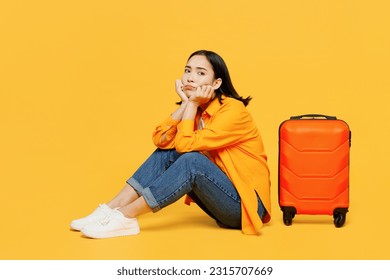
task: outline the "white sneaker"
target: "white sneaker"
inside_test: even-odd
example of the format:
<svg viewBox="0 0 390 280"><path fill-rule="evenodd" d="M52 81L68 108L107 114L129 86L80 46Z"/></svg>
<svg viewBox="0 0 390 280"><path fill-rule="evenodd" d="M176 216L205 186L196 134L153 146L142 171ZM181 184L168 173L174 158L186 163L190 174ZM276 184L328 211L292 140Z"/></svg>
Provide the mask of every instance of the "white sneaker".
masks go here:
<svg viewBox="0 0 390 280"><path fill-rule="evenodd" d="M138 222L136 218L126 218L118 209L114 209L107 217L99 221L96 221L85 226L81 231L85 236L92 238L106 238L122 236L134 235L139 234L140 230Z"/></svg>
<svg viewBox="0 0 390 280"><path fill-rule="evenodd" d="M75 230L79 231L85 226L90 223L92 223L103 219L110 214L113 210L112 208L105 204L100 204L91 214L85 217L80 219L74 220L71 222L70 227Z"/></svg>

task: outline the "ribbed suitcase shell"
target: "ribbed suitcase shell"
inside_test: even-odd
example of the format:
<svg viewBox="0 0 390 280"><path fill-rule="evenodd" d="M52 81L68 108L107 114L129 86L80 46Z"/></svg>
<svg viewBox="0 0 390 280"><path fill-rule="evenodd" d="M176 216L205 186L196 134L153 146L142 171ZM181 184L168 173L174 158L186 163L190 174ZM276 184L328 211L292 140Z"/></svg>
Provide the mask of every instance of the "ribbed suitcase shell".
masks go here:
<svg viewBox="0 0 390 280"><path fill-rule="evenodd" d="M344 213L348 212L349 202L349 179L350 129L346 122L336 119L327 119L312 117L308 119L303 116L299 116L281 123L279 130L279 203L282 209L296 209L291 218L296 214L323 214L334 215L336 209L343 209ZM310 116L323 116L321 115L306 115Z"/></svg>

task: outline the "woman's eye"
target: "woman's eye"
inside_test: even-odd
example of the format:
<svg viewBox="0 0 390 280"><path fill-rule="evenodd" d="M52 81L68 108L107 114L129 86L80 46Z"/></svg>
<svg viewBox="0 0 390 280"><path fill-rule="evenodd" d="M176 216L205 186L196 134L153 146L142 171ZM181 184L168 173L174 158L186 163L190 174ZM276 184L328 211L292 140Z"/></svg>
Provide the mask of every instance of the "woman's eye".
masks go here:
<svg viewBox="0 0 390 280"><path fill-rule="evenodd" d="M190 70L189 69L185 69L184 72L186 73L190 73Z"/></svg>
<svg viewBox="0 0 390 280"><path fill-rule="evenodd" d="M205 73L203 72L198 72L199 75L205 75Z"/></svg>

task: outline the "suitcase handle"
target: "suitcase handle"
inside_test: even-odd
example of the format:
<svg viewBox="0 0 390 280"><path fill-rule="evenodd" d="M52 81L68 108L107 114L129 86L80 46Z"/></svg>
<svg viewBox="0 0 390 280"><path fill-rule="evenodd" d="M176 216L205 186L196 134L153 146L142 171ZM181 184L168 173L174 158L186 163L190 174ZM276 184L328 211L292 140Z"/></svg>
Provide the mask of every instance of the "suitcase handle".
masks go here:
<svg viewBox="0 0 390 280"><path fill-rule="evenodd" d="M292 116L291 115L290 120L297 120L307 118L312 118L310 119L319 118L324 118L328 120L337 120L337 117L333 116L324 115L320 114L306 114L304 115Z"/></svg>

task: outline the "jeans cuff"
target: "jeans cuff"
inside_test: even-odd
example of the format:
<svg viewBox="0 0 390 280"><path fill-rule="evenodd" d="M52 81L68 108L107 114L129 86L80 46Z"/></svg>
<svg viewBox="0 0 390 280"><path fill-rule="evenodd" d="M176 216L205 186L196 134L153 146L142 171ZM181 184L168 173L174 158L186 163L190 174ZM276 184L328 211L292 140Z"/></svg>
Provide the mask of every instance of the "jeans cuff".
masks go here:
<svg viewBox="0 0 390 280"><path fill-rule="evenodd" d="M136 191L139 196L143 196L142 195L144 188L142 186L137 180L132 177L130 178L125 182L128 184Z"/></svg>
<svg viewBox="0 0 390 280"><path fill-rule="evenodd" d="M145 188L143 191L142 195L144 198L149 207L152 209L152 212L156 212L160 210L161 210L161 208L157 201L152 193L149 188Z"/></svg>
<svg viewBox="0 0 390 280"><path fill-rule="evenodd" d="M144 197L145 200L148 205L152 210L154 212L161 210L161 208L157 201L152 193L149 188L144 188L137 180L132 177L127 180L127 182L128 184L133 187L133 188L137 193L140 196Z"/></svg>

